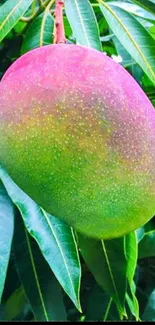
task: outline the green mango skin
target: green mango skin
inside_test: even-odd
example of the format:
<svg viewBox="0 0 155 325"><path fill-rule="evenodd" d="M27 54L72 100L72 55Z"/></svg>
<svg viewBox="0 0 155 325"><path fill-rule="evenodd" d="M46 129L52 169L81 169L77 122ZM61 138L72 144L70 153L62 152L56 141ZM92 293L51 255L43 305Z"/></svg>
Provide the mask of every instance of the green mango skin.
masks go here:
<svg viewBox="0 0 155 325"><path fill-rule="evenodd" d="M0 161L13 179L25 192L48 212L63 220L80 232L88 236L97 238L108 239L121 236L139 227L148 221L155 214L155 111L149 100L140 87L124 68L110 58L95 50L80 46L63 44L46 46L29 52L16 61L7 71L0 85Z"/></svg>

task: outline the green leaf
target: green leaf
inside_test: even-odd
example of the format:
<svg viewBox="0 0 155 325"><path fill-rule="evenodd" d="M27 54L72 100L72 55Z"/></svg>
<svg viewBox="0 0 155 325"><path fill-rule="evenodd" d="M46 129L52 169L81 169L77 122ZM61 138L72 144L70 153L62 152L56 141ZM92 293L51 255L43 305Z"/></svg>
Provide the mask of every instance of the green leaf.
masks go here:
<svg viewBox="0 0 155 325"><path fill-rule="evenodd" d="M125 236L125 248L127 263L127 277L129 285L129 289L127 294L126 292L126 298L131 312L135 317L138 322L139 319L139 307L137 299L135 295L136 287L135 288L134 277L135 273L137 264L138 252L138 245L137 241L136 232L131 232Z"/></svg>
<svg viewBox="0 0 155 325"><path fill-rule="evenodd" d="M23 33L24 33L25 28L26 30L27 24L27 23L22 21L18 21L18 22L14 27L13 29L15 33L21 35Z"/></svg>
<svg viewBox="0 0 155 325"><path fill-rule="evenodd" d="M6 320L8 321L21 318L21 313L26 314L26 313L29 309L29 307L22 285L15 290L9 298L5 305L4 310L4 320Z"/></svg>
<svg viewBox="0 0 155 325"><path fill-rule="evenodd" d="M15 219L15 225L14 248L15 256L17 268L21 282L24 288L25 293L37 321L51 321L66 320L66 316L60 286L51 270L42 255L37 244L28 233L20 216L21 215L17 215Z"/></svg>
<svg viewBox="0 0 155 325"><path fill-rule="evenodd" d="M155 2L154 2L147 0L133 0L131 1L137 4L142 8L143 8L148 11L152 13L154 16L155 14Z"/></svg>
<svg viewBox="0 0 155 325"><path fill-rule="evenodd" d="M149 297L148 301L143 314L142 319L142 320L147 321L155 321L155 291L154 289Z"/></svg>
<svg viewBox="0 0 155 325"><path fill-rule="evenodd" d="M136 230L136 235L138 243L141 241L144 236L145 232L145 230L144 226L141 227Z"/></svg>
<svg viewBox="0 0 155 325"><path fill-rule="evenodd" d="M152 37L155 39L155 26L153 26L149 28L149 31Z"/></svg>
<svg viewBox="0 0 155 325"><path fill-rule="evenodd" d="M125 249L127 261L127 276L129 283L130 284L131 284L134 278L137 263L138 253L138 245L137 241L136 232L131 232L125 236Z"/></svg>
<svg viewBox="0 0 155 325"><path fill-rule="evenodd" d="M1 299L4 287L6 276L10 254L13 235L14 227L14 210L13 205L3 185L0 180L0 234L1 232L0 239L0 301L2 300Z"/></svg>
<svg viewBox="0 0 155 325"><path fill-rule="evenodd" d="M82 1L84 0L65 0L65 6L66 14L77 41L78 44L84 45L91 48L91 47L96 49L100 51L102 50L101 44L99 36L99 31L98 26L94 12L88 0Z"/></svg>
<svg viewBox="0 0 155 325"><path fill-rule="evenodd" d="M106 312L104 316L103 321L112 321L110 320L114 321L118 320L119 322L119 316L118 311L115 304L113 302L111 298L109 300L109 304L108 304Z"/></svg>
<svg viewBox="0 0 155 325"><path fill-rule="evenodd" d="M81 253L88 267L94 276L96 280L105 291L112 297L116 304L121 318L121 320L124 314L126 317L125 304L125 296L127 288L127 266L126 259L124 251L124 237L112 240L106 241L101 240L101 241L88 238L80 234L78 234L79 245Z"/></svg>
<svg viewBox="0 0 155 325"><path fill-rule="evenodd" d="M86 316L85 321L99 321L103 320L104 315L106 312L108 304L109 304L110 298L108 294L102 290L102 288L95 283L95 284L92 289L89 293L86 311Z"/></svg>
<svg viewBox="0 0 155 325"><path fill-rule="evenodd" d="M51 215L47 213L40 207L21 190L11 179L7 174L4 169L0 168L0 175L9 195L14 203L20 211L25 224L30 234L34 237L38 244L41 250L43 255L46 260L60 283L65 291L69 296L78 309L81 310L80 306L79 297L80 283L81 275L81 271L78 252L73 231L67 224Z"/></svg>
<svg viewBox="0 0 155 325"><path fill-rule="evenodd" d="M32 4L33 0L7 0L0 8L0 41L2 41L6 35L7 35L16 24L23 15L27 10L30 6Z"/></svg>
<svg viewBox="0 0 155 325"><path fill-rule="evenodd" d="M109 321L116 320L120 321L119 313L118 315L117 309L112 300L107 293L102 290L102 288L95 283L95 284L92 289L88 296L88 299L86 311L86 316L85 321L102 321L111 320Z"/></svg>
<svg viewBox="0 0 155 325"><path fill-rule="evenodd" d="M126 50L122 44L120 42L116 36L113 36L112 39L113 41L118 54L122 59L122 60L121 64L125 67L127 67L134 64L135 62L131 56Z"/></svg>
<svg viewBox="0 0 155 325"><path fill-rule="evenodd" d="M147 31L141 24L137 19L121 8L118 7L111 2L104 3L103 0L97 0L102 4L101 9L109 25L113 32L119 40L129 53L141 67L151 80L155 83L155 44L153 39Z"/></svg>
<svg viewBox="0 0 155 325"><path fill-rule="evenodd" d="M53 37L54 20L49 11L49 10L44 9L46 10L41 14L32 22L27 31L23 42L21 51L22 53L23 54L33 49L44 45L48 45L52 43Z"/></svg>
<svg viewBox="0 0 155 325"><path fill-rule="evenodd" d="M153 231L150 231L144 234L143 238L142 239L139 243L139 253L138 257L139 259L151 257L155 256L155 230L151 230Z"/></svg>
<svg viewBox="0 0 155 325"><path fill-rule="evenodd" d="M7 274L5 282L5 288L3 292L2 300L1 304L3 305L7 302L9 298L13 293L21 284L17 272L14 259L14 254L12 249L11 253L8 267ZM15 206L14 208L15 208L14 216L15 215L17 210Z"/></svg>
<svg viewBox="0 0 155 325"><path fill-rule="evenodd" d="M64 16L63 19L64 23L65 33L66 38L69 38L67 39L72 38L73 34L72 36L73 33L70 25L68 20L66 16Z"/></svg>
<svg viewBox="0 0 155 325"><path fill-rule="evenodd" d="M149 12L145 9L140 6L141 5L136 5L131 3L118 1L114 1L113 3L112 1L112 4L117 6L125 10L134 15L154 22L155 20L155 11L154 14Z"/></svg>
<svg viewBox="0 0 155 325"><path fill-rule="evenodd" d="M123 65L132 75L137 82L141 85L141 81L142 77L144 74L143 70L140 67L126 50L122 45L116 36L113 36L112 38L116 48L118 55L120 55L122 59L121 65Z"/></svg>

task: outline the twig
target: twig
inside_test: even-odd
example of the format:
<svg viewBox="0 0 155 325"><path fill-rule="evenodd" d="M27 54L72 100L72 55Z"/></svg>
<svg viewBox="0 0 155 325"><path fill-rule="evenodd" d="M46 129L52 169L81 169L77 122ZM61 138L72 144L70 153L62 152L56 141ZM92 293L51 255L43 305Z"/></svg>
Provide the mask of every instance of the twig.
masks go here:
<svg viewBox="0 0 155 325"><path fill-rule="evenodd" d="M56 0L55 13L54 15L55 17L54 35L54 44L65 43L66 43L65 33L64 29L63 14L63 9L64 1L60 0Z"/></svg>
<svg viewBox="0 0 155 325"><path fill-rule="evenodd" d="M32 15L27 17L25 16L21 17L20 20L20 21L25 22L29 22L35 18L39 12L39 10L36 10Z"/></svg>
<svg viewBox="0 0 155 325"><path fill-rule="evenodd" d="M46 7L50 2L52 0L46 0L43 4L43 6L40 6L32 15L28 16L29 17L24 16L20 18L20 21L27 22L27 23L31 21L39 14L45 9L43 8L47 8Z"/></svg>
<svg viewBox="0 0 155 325"><path fill-rule="evenodd" d="M43 0L38 0L39 4L41 8L44 8L44 4Z"/></svg>

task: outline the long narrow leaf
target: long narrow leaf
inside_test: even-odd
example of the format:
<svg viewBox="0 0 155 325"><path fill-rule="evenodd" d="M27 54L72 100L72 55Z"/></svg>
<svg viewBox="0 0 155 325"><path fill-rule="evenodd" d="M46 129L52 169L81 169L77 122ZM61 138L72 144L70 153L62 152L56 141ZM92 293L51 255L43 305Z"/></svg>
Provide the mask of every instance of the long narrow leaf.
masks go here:
<svg viewBox="0 0 155 325"><path fill-rule="evenodd" d="M60 283L65 291L69 296L72 300L78 309L80 310L79 293L80 287L81 271L78 253L76 244L73 232L71 228L65 223L51 215L47 213L40 207L31 199L16 185L2 168L0 170L0 176L6 189L9 195L14 203L20 211L23 218L25 224L30 234L34 237L38 244L41 250L44 257L47 261L54 273Z"/></svg>
<svg viewBox="0 0 155 325"><path fill-rule="evenodd" d="M111 3L113 4L111 5L115 5L125 10L134 15L144 19L149 20L154 22L155 20L155 12L153 13L152 13L143 7L139 5L126 2L116 1L115 1ZM109 5L109 2L108 3Z"/></svg>
<svg viewBox="0 0 155 325"><path fill-rule="evenodd" d="M149 0L133 0L131 1L137 4L141 7L155 15L155 2L153 2Z"/></svg>
<svg viewBox="0 0 155 325"><path fill-rule="evenodd" d="M6 301L4 309L4 319L5 321L18 320L20 316L20 320L22 320L22 316L24 317L30 310L30 308L22 285L20 285L11 295L7 301Z"/></svg>
<svg viewBox="0 0 155 325"><path fill-rule="evenodd" d="M153 39L147 31L140 23L137 19L121 8L118 7L111 2L106 4L103 0L98 0L102 5L100 6L103 13L109 25L113 32L119 40L129 53L141 67L151 80L155 84L155 44Z"/></svg>
<svg viewBox="0 0 155 325"><path fill-rule="evenodd" d="M30 6L32 4L33 0L7 0L0 8L0 40L1 42L4 38L11 30L16 24L21 17L26 11Z"/></svg>
<svg viewBox="0 0 155 325"><path fill-rule="evenodd" d="M75 35L78 44L85 45L85 46L95 48L100 51L102 50L101 44L99 36L99 32L97 22L92 8L88 0L65 0L65 8L67 17Z"/></svg>
<svg viewBox="0 0 155 325"><path fill-rule="evenodd" d="M142 315L142 320L145 321L154 322L155 320L155 290L153 290L148 299L147 304L144 310L143 317Z"/></svg>
<svg viewBox="0 0 155 325"><path fill-rule="evenodd" d="M132 314L133 314L138 322L139 319L139 307L137 299L135 293L136 289L135 288L134 277L137 263L138 253L138 244L136 234L136 232L132 232L125 236L125 248L127 263L127 277L129 285L129 289L127 294L126 292L126 298L130 309Z"/></svg>
<svg viewBox="0 0 155 325"><path fill-rule="evenodd" d="M0 181L0 235L0 285L0 299L1 301L2 294L3 292L7 269L10 256L11 245L13 236L14 224L14 210L13 205L2 183Z"/></svg>
<svg viewBox="0 0 155 325"><path fill-rule="evenodd" d="M125 296L127 288L127 265L124 250L124 238L121 238L113 240L105 241L101 240L101 241L88 238L82 235L78 234L79 244L80 250L83 257L90 270L94 276L96 280L105 291L112 297L116 304L121 318L126 314L124 304L125 306Z"/></svg>
<svg viewBox="0 0 155 325"><path fill-rule="evenodd" d="M33 312L36 320L41 321L51 321L66 320L66 318L60 286L45 260L42 255L37 244L28 233L24 225L22 218L17 214L15 221L14 252L15 252L16 264L20 279Z"/></svg>
<svg viewBox="0 0 155 325"><path fill-rule="evenodd" d="M96 283L89 294L86 311L86 316L85 320L86 322L91 321L115 321L120 320L119 314L118 313L117 308L112 299L107 293L103 291L101 287L96 284L98 283ZM94 307L95 305L95 309Z"/></svg>
<svg viewBox="0 0 155 325"><path fill-rule="evenodd" d="M139 254L139 259L151 257L155 256L155 230L151 230L153 231L150 231L144 234L143 238L142 239L139 243L139 252L138 250Z"/></svg>
<svg viewBox="0 0 155 325"><path fill-rule="evenodd" d="M21 49L22 54L26 53L26 52L38 47L45 45L48 45L52 43L53 36L54 20L49 11L45 10L44 13L40 14L31 24L28 29L25 35L24 41L22 45L22 51Z"/></svg>

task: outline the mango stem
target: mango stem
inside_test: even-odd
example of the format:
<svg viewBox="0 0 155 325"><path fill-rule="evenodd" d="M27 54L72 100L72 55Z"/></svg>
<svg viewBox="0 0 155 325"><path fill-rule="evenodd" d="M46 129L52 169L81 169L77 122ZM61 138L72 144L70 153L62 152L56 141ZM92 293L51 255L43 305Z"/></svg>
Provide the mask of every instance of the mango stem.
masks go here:
<svg viewBox="0 0 155 325"><path fill-rule="evenodd" d="M55 18L54 35L54 44L65 43L66 43L65 32L64 28L63 15L63 11L64 1L60 0L56 0L55 7L55 15L54 13Z"/></svg>

